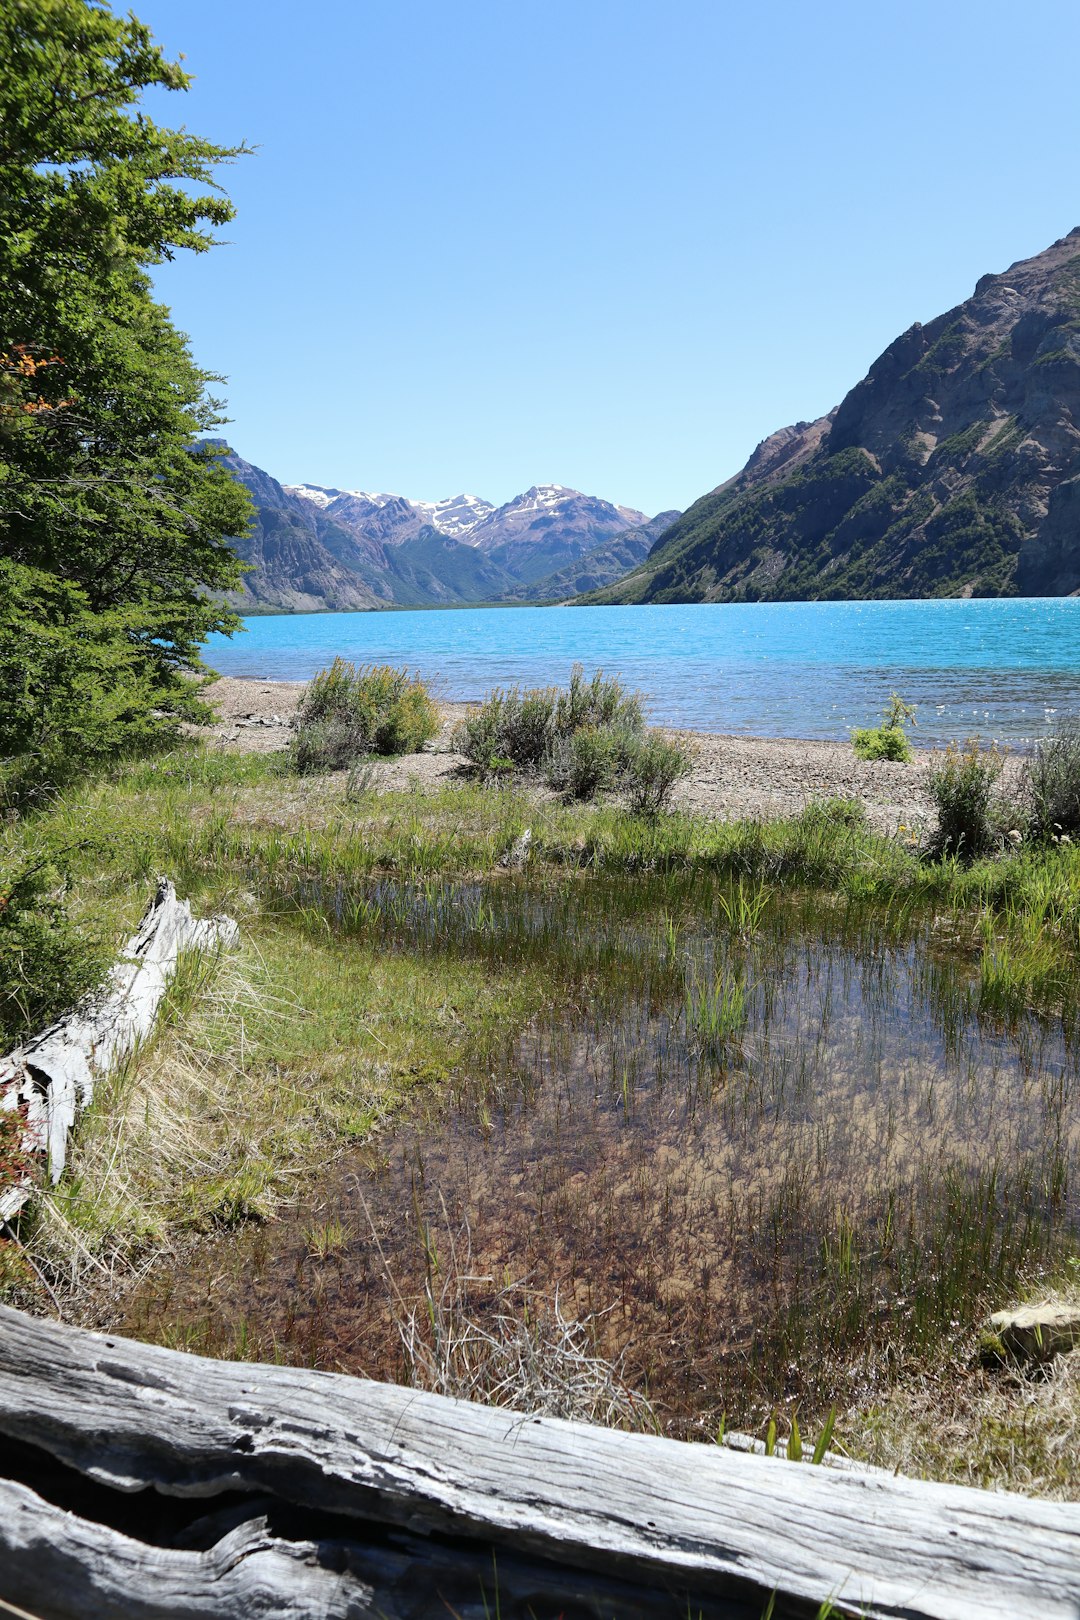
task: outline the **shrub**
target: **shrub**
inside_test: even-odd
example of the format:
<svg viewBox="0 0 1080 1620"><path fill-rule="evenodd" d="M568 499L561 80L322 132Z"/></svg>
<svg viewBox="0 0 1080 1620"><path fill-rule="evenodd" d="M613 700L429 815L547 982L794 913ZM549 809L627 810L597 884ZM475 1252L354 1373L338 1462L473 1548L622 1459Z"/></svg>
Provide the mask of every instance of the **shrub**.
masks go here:
<svg viewBox="0 0 1080 1620"><path fill-rule="evenodd" d="M954 743L949 746L942 764L930 774L929 787L937 806L938 826L932 846L933 853L958 855L965 859L973 859L988 852L996 842L997 827L994 812L994 791L1004 764L1004 753L995 746L985 750L980 748L978 737L972 737L961 747Z"/></svg>
<svg viewBox="0 0 1080 1620"><path fill-rule="evenodd" d="M587 725L570 736L558 739L549 757L545 773L548 784L575 799L586 800L615 785L626 755L626 741L624 736L610 728Z"/></svg>
<svg viewBox="0 0 1080 1620"><path fill-rule="evenodd" d="M586 728L613 728L640 734L644 727L644 716L640 698L637 693L628 692L617 678L605 678L601 670L595 671L590 681L586 682L582 665L577 664L573 667L568 687L557 696L554 720L556 735L566 737Z"/></svg>
<svg viewBox="0 0 1080 1620"><path fill-rule="evenodd" d="M668 802L674 783L691 768L689 758L676 744L646 736L641 698L598 670L587 680L582 666L575 664L567 688L498 689L456 730L455 746L488 777L510 770L542 774L549 785L575 799L588 799L603 790L626 786L634 810L653 815Z"/></svg>
<svg viewBox="0 0 1080 1620"><path fill-rule="evenodd" d="M103 978L107 959L101 942L80 932L69 919L65 906L65 879L55 866L37 863L0 876L0 1038L5 1044L38 1031L81 1001Z"/></svg>
<svg viewBox="0 0 1080 1620"><path fill-rule="evenodd" d="M884 713L882 725L875 728L853 728L851 733L854 752L858 758L871 761L884 760L907 763L912 757L912 748L905 729L905 723L915 724L915 707L906 703L894 692Z"/></svg>
<svg viewBox="0 0 1080 1620"><path fill-rule="evenodd" d="M473 763L488 774L508 763L520 772L554 774L555 785L563 785L575 773L584 781L589 773L584 767L587 757L597 766L608 745L599 741L570 747L571 740L582 732L640 735L645 725L640 699L616 680L597 671L586 681L582 665L574 665L567 688L495 689L478 711L463 722L455 736L456 747Z"/></svg>
<svg viewBox="0 0 1080 1620"><path fill-rule="evenodd" d="M625 766L624 778L630 810L638 814L653 816L668 806L673 789L679 780L691 771L692 761L684 749L661 737L653 735L638 739Z"/></svg>
<svg viewBox="0 0 1080 1620"><path fill-rule="evenodd" d="M549 753L555 738L554 720L558 694L556 688L536 688L523 691L518 686L493 691L478 711L465 719L455 732L455 745L462 754L487 775L508 766L526 772L537 771Z"/></svg>
<svg viewBox="0 0 1080 1620"><path fill-rule="evenodd" d="M328 669L320 672L305 690L294 720L293 761L299 773L344 769L366 754L394 755L418 751L438 730L438 711L424 683L404 669L387 666L356 666L338 657Z"/></svg>
<svg viewBox="0 0 1080 1620"><path fill-rule="evenodd" d="M865 807L860 800L841 797L831 797L826 799L814 800L808 805L799 818L804 825L810 827L839 827L851 829L864 829L867 825L867 815Z"/></svg>
<svg viewBox="0 0 1080 1620"><path fill-rule="evenodd" d="M1026 764L1024 772L1025 797L1031 810L1032 830L1039 836L1047 838L1064 834L1071 836L1080 833L1080 720L1071 718L1060 723L1054 734L1038 743L1033 756Z"/></svg>

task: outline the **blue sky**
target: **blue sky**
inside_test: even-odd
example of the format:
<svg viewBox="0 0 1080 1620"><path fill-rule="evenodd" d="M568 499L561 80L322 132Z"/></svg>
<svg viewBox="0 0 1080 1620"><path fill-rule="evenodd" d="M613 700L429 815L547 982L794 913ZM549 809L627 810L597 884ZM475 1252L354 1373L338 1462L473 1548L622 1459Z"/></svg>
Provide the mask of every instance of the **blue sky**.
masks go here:
<svg viewBox="0 0 1080 1620"><path fill-rule="evenodd" d="M260 149L224 174L239 211L224 248L163 267L156 283L203 365L225 374L235 448L279 477L437 498L467 489L499 503L535 482L558 481L650 512L687 504L735 471L767 432L831 408L897 333L969 296L978 277L1038 251L1079 223L1080 9L1073 0L907 0L729 3L684 0L223 0L130 0L164 45L198 76L191 93L152 99L153 114L225 143L246 139Z"/></svg>

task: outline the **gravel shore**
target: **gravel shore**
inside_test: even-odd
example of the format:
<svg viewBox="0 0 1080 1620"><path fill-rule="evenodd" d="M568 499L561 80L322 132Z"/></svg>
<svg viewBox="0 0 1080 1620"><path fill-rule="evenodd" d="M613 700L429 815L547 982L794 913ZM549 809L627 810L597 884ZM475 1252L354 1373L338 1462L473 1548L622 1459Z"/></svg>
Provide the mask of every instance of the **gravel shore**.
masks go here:
<svg viewBox="0 0 1080 1620"><path fill-rule="evenodd" d="M856 760L848 740L818 741L730 736L699 732L667 731L691 750L695 769L677 789L675 804L696 814L724 819L748 817L771 818L798 812L814 800L837 796L861 799L875 828L890 834L902 826L916 833L934 824L928 778L941 754L919 749L910 765ZM221 677L210 691L222 717L211 733L223 745L246 751L270 752L286 746L291 718L304 684ZM457 774L463 761L451 748L452 731L471 705L442 703L443 727L428 752L379 763L379 784L390 790L417 781L426 786ZM1020 762L1013 760L1006 763L1005 791Z"/></svg>

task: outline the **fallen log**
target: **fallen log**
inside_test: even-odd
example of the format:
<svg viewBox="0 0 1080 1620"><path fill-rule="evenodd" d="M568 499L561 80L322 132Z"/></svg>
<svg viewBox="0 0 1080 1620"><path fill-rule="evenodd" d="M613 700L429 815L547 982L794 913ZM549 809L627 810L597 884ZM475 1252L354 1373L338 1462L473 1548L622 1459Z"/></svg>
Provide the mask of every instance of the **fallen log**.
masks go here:
<svg viewBox="0 0 1080 1620"><path fill-rule="evenodd" d="M863 1474L514 1413L355 1378L282 1366L218 1362L0 1310L0 1595L45 1620L91 1614L114 1617L381 1615L391 1620L430 1614L572 1616L724 1616L755 1620L775 1592L774 1615L813 1615L826 1599L841 1613L943 1620L1074 1620L1080 1607L1080 1507L872 1473Z"/></svg>
<svg viewBox="0 0 1080 1620"><path fill-rule="evenodd" d="M229 917L193 918L189 902L178 900L172 882L162 878L138 928L109 974L102 994L0 1060L0 1109L20 1110L26 1122L21 1136L23 1151L45 1156L50 1179L57 1182L66 1163L67 1141L78 1110L91 1102L96 1077L107 1073L149 1033L168 982L182 951L231 947L237 943L238 927ZM0 1191L0 1222L10 1220L29 1199L33 1186L27 1178Z"/></svg>

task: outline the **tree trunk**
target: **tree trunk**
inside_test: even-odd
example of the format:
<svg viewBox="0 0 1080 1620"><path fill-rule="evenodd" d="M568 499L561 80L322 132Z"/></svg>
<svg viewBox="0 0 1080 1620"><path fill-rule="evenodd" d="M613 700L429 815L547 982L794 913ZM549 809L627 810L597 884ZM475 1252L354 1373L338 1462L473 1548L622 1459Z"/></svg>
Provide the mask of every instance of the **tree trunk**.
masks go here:
<svg viewBox="0 0 1080 1620"><path fill-rule="evenodd" d="M554 1617L758 1617L775 1591L774 1615L812 1615L830 1598L838 1612L942 1620L1074 1620L1080 1607L1080 1507L772 1458L512 1413L384 1384L288 1367L214 1361L0 1311L0 1588L3 1597L45 1620L75 1617L380 1615L393 1620L440 1614Z"/></svg>
<svg viewBox="0 0 1080 1620"><path fill-rule="evenodd" d="M238 942L237 924L227 917L193 919L188 901L178 901L172 881L160 878L155 895L118 963L110 971L101 998L92 1000L0 1061L0 1109L24 1108L26 1120L23 1148L45 1156L51 1181L57 1182L65 1166L68 1137L78 1109L91 1102L96 1076L107 1073L150 1032L169 979L182 951L232 947ZM11 1219L29 1199L33 1187L28 1179L0 1191L0 1222Z"/></svg>

